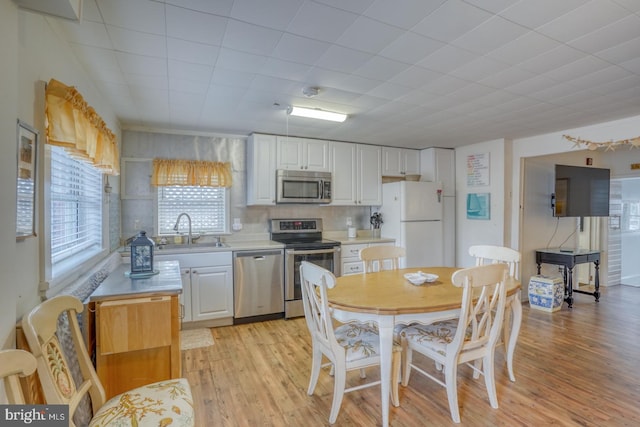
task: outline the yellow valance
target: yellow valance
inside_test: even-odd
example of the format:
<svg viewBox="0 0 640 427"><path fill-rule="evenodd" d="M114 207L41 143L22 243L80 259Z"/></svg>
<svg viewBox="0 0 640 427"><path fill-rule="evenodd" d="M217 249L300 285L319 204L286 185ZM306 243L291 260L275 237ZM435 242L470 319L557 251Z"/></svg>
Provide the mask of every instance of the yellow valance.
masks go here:
<svg viewBox="0 0 640 427"><path fill-rule="evenodd" d="M157 186L169 186L173 185L192 186L219 187L231 187L232 183L232 179L231 166L229 162L218 162L185 160L153 159L152 185Z"/></svg>
<svg viewBox="0 0 640 427"><path fill-rule="evenodd" d="M106 125L102 119L93 108L89 106L78 91L73 87L67 86L52 78L47 85L46 92L46 105L45 109L47 142L52 145L64 147L71 156L80 160L87 161L105 173L111 175L119 175L119 154L115 135Z"/></svg>

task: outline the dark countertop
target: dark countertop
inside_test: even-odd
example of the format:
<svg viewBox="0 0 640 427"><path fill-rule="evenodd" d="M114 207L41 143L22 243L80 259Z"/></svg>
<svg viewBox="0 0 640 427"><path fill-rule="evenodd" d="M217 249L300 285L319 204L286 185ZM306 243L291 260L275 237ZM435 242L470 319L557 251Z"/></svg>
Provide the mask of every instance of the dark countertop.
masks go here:
<svg viewBox="0 0 640 427"><path fill-rule="evenodd" d="M130 271L130 264L122 264L112 272L108 276L89 297L89 301L94 302L132 297L141 297L171 295L177 295L182 293L182 284L179 261L158 261L154 263L154 270L158 270L160 273L146 278L131 279L124 273Z"/></svg>

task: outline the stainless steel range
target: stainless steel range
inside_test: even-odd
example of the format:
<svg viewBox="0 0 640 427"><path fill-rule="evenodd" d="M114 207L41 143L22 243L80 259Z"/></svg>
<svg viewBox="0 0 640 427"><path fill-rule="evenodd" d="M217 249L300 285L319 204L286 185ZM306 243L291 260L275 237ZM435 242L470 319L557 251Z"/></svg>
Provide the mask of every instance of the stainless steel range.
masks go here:
<svg viewBox="0 0 640 427"><path fill-rule="evenodd" d="M341 275L340 266L340 242L330 240L322 238L322 219L315 218L311 219L271 219L271 240L285 244L284 270L285 274L285 318L304 316L299 268L302 261L307 261L323 267L332 272L337 276Z"/></svg>

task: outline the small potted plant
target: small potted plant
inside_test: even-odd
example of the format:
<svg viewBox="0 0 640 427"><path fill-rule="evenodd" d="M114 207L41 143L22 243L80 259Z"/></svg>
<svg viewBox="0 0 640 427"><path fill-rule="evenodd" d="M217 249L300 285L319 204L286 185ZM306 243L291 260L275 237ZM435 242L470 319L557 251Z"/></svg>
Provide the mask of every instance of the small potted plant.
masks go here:
<svg viewBox="0 0 640 427"><path fill-rule="evenodd" d="M375 237L380 237L381 233L380 229L383 222L382 218L382 214L380 212L376 212L371 215L370 219L370 223L372 227L372 236Z"/></svg>

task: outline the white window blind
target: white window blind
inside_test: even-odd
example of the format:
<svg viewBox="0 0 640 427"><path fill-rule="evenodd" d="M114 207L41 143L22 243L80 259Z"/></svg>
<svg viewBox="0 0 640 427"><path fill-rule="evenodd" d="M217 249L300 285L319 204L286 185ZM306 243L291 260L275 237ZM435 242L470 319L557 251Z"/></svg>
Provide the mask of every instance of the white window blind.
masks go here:
<svg viewBox="0 0 640 427"><path fill-rule="evenodd" d="M186 213L190 216L192 223L192 232L215 234L225 233L228 213L227 188L200 187L196 186L163 186L158 188L158 234L175 234L174 226L178 217L182 213ZM179 232L188 232L188 222L187 218L182 218L179 225Z"/></svg>
<svg viewBox="0 0 640 427"><path fill-rule="evenodd" d="M34 181L32 177L25 179L18 177L17 182L17 230L30 234L33 229L34 213Z"/></svg>
<svg viewBox="0 0 640 427"><path fill-rule="evenodd" d="M102 175L99 171L87 163L73 159L61 147L51 147L51 184L50 189L51 211L51 265L67 260L77 254L100 250L102 243Z"/></svg>

